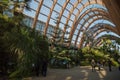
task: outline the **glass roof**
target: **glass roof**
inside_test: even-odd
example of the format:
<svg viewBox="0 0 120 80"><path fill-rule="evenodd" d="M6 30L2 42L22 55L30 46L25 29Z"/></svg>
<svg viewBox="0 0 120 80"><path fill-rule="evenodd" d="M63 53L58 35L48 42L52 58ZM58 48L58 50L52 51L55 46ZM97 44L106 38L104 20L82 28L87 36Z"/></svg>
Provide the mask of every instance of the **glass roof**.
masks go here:
<svg viewBox="0 0 120 80"><path fill-rule="evenodd" d="M85 29L88 27L88 29L93 26L100 23L109 24L110 24L109 27L115 27L115 26L111 21L109 17L109 14L107 9L102 1L103 0L32 0L32 2L30 4L31 11L28 11L24 10L24 14L26 14L28 16L33 18L33 21L38 10L39 5L40 6L40 10L39 15L37 18L37 20L43 22L44 24L44 29L42 33L47 35L47 30L49 30L49 25L53 26L54 27L60 28L62 31L67 32L67 33L63 34L62 38L66 37L66 38L70 39L69 46L71 43L75 45L75 46L79 46L81 45L77 45L81 42L81 39L84 34ZM42 3L41 4L41 5L38 4ZM67 34L68 32L70 34ZM67 27L69 28L66 28Z"/></svg>

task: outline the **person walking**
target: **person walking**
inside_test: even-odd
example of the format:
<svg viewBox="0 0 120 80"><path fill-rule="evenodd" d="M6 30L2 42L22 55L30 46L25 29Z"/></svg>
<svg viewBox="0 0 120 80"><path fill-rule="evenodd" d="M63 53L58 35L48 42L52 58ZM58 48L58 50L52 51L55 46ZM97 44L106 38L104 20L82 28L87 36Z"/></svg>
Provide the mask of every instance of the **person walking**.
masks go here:
<svg viewBox="0 0 120 80"><path fill-rule="evenodd" d="M48 63L47 60L44 59L42 63L42 68L41 72L44 77L46 77L47 71L47 67Z"/></svg>
<svg viewBox="0 0 120 80"><path fill-rule="evenodd" d="M118 68L120 72L120 58L118 58L119 67Z"/></svg>
<svg viewBox="0 0 120 80"><path fill-rule="evenodd" d="M112 62L109 58L108 63L109 71L111 72L112 71L111 66L112 68Z"/></svg>
<svg viewBox="0 0 120 80"><path fill-rule="evenodd" d="M99 59L97 62L98 69L100 72L101 67L101 63Z"/></svg>
<svg viewBox="0 0 120 80"><path fill-rule="evenodd" d="M96 70L95 69L96 64L94 59L91 60L92 72Z"/></svg>

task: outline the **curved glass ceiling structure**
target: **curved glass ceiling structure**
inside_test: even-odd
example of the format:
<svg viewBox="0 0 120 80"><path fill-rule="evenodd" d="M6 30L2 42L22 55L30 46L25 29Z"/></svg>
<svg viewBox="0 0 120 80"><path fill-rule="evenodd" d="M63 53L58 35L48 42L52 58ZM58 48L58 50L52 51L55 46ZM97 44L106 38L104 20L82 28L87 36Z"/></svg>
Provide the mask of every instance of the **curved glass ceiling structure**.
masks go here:
<svg viewBox="0 0 120 80"><path fill-rule="evenodd" d="M44 36L48 36L49 25L54 27L52 32L51 33L52 35L54 31L56 34L58 28L59 29L62 31L61 36L62 39L66 38L70 41L67 43L67 47L68 46L72 45L78 47L82 47L84 42L84 35L89 33L88 37L92 36L93 39L97 39L97 35L101 34L105 31L110 31L114 33L119 35L119 33L116 27L116 23L115 25L114 22L112 22L110 14L103 1L101 0L32 0L32 2L30 5L31 11L25 11L24 9L24 14L25 14L30 17L32 17L31 19L33 20L32 24L32 28L36 28L39 30L36 26L38 24L37 22L41 21L44 25L44 27L42 31L42 34L46 35Z"/></svg>

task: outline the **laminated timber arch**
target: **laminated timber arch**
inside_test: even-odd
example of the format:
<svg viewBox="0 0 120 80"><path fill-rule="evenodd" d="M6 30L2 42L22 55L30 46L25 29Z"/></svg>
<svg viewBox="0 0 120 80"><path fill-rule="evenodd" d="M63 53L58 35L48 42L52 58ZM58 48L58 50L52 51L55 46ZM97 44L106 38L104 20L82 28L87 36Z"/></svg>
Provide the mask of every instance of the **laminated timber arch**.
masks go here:
<svg viewBox="0 0 120 80"><path fill-rule="evenodd" d="M47 17L47 22L46 20L43 34L46 36L50 21L51 18L52 20L52 13L55 12L58 14L57 24L55 24L55 28L54 31L56 32L60 25L61 22L62 24L62 17L65 17L66 19L66 20L63 25L64 25L63 30L62 38L64 38L67 30L68 25L70 28L70 35L68 35L69 40L70 38L70 43L67 45L70 46L72 39L73 36L78 25L81 21L83 19L84 19L84 23L83 23L78 31L78 32L77 36L75 40L75 46L77 41L78 41L78 39L80 32L86 23L89 23L87 27L85 28L88 29L91 24L96 20L97 20L101 19L99 18L107 20L111 22L113 21L115 24L115 25L120 21L118 20L117 19L118 22L114 22L116 21L112 19L111 14L113 13L109 14L110 10L107 10L106 5L107 2L104 2L104 0L103 1L101 0L75 0L73 4L71 1L73 0L64 0L64 3L63 4L59 4L58 1L59 0L50 0L53 2L51 7L47 7L46 5L44 6L50 9L50 10L49 14L45 17ZM34 0L37 1L39 3L38 8L36 11L36 14L34 19L33 26L31 26L35 28L36 23L34 22L36 22L40 12L42 5L44 5L43 2L44 4L44 0L38 0L40 1ZM86 8L87 7L91 5L96 5L94 4L103 6L104 8L99 7L93 8L94 6L89 9ZM56 5L60 6L61 7L59 12L58 12L54 10ZM119 26L118 26L114 29L117 29L112 31L115 31L118 35L120 31L118 29ZM67 12L68 10L68 15L66 16L64 16L65 9ZM69 3L72 7L71 6L69 10L66 8ZM74 18L73 20L70 19L73 14ZM70 25L69 26L69 21L72 21L72 24ZM86 19L85 17L86 15L90 17ZM74 11L76 8L77 12L75 14ZM98 18L96 19L94 19L94 21L93 18L94 16ZM87 22L91 20L89 19L92 19L93 21L92 22ZM89 14L91 12L93 12L94 15ZM78 9L78 7L80 3L81 6ZM88 9L84 11L85 7L86 9ZM81 1L86 1L84 2ZM106 8L106 10L104 9L105 8ZM54 18L53 20L55 20Z"/></svg>
<svg viewBox="0 0 120 80"><path fill-rule="evenodd" d="M103 27L101 27L96 30L94 32L93 37L95 40L95 37L99 34L104 31L110 31L116 34L118 34L115 28L111 25L105 24L106 23L102 24L104 23L99 23L103 25ZM81 43L79 44L83 44L84 38L81 38ZM98 25L97 23L94 27L93 28L92 26L93 30L95 30L93 29L99 26L95 26ZM82 37L85 37L83 35L85 34L83 34ZM82 45L78 46L81 47L82 47Z"/></svg>
<svg viewBox="0 0 120 80"><path fill-rule="evenodd" d="M68 16L67 17L66 25L64 25L64 31L63 29L64 32L62 36L62 40L63 39L67 28L68 23L73 12L78 5L78 4L82 2L82 0L77 0L74 4L73 6L75 6L71 8Z"/></svg>
<svg viewBox="0 0 120 80"><path fill-rule="evenodd" d="M64 11L66 7L70 0L67 0L64 4L59 14L57 21L56 26L54 30L54 31L56 34L59 27L60 21L62 17ZM57 34L53 35L56 36L56 35Z"/></svg>
<svg viewBox="0 0 120 80"><path fill-rule="evenodd" d="M46 34L48 27L49 21L52 14L54 8L57 3L57 0L52 1L54 2L54 4L51 9L50 12L49 17L48 15L48 20L47 20L44 32L45 37L46 35ZM73 6L75 6L71 9L67 18L66 24L69 24L68 23L68 22L70 18L70 17L74 10L77 6L82 0L77 0L76 3L75 2ZM68 1L64 3L63 9L62 9L58 18L58 24L56 26L58 29L59 27L60 20L66 7L70 0L66 0ZM64 32L65 30L66 25L64 27ZM63 35L64 37L64 34Z"/></svg>
<svg viewBox="0 0 120 80"><path fill-rule="evenodd" d="M94 47L95 43L95 37L101 33L107 31L105 29L101 29L97 31L96 34L93 35L93 37L94 41L93 39L94 44L92 44ZM89 42L88 44L87 42L84 47L88 45L90 46Z"/></svg>
<svg viewBox="0 0 120 80"><path fill-rule="evenodd" d="M98 37L95 42L96 47L97 46L100 46L102 43L102 39L108 38L108 39L112 40L116 40L120 41L120 38L116 37L118 36L110 35L103 35L99 37Z"/></svg>
<svg viewBox="0 0 120 80"><path fill-rule="evenodd" d="M84 12L85 13L81 15L78 19L75 25L74 24L75 29L83 18L84 19L85 16L92 12L95 12L102 13L97 15L97 14L94 16L103 15L104 15L108 17L109 18L107 11L106 13L104 9L100 8L96 9L98 8L91 8L93 9L88 9ZM83 26L79 29L81 30ZM78 34L80 33L79 31ZM90 14L89 16L91 16ZM92 17L93 17L93 16L92 15ZM87 20L86 21L87 23ZM84 23L83 22L83 24L84 24ZM76 43L75 42L75 44L76 44Z"/></svg>
<svg viewBox="0 0 120 80"><path fill-rule="evenodd" d="M96 32L93 34L93 40L95 46L96 44L96 42L97 38L96 38L100 33L105 32L106 32L106 29L100 28L102 29L100 29ZM88 44L90 43L86 43L85 46ZM112 32L111 30L110 32ZM114 33L114 32L113 31L113 33Z"/></svg>
<svg viewBox="0 0 120 80"><path fill-rule="evenodd" d="M85 19L84 23L83 21L83 26L81 26L78 32L78 34L75 40L75 46L78 39L80 33L86 22L90 20L92 18L96 16L101 16L101 20L102 18L105 19L109 19L109 18L105 16L108 16L101 13L97 14L95 14L88 17L90 18ZM79 26L77 25L79 24L75 25L75 26ZM96 21L98 19L97 17ZM82 18L81 17L81 19L82 19ZM90 23L89 22L89 24L90 24Z"/></svg>
<svg viewBox="0 0 120 80"><path fill-rule="evenodd" d="M74 24L75 28L76 28L81 20L84 19L85 16L92 12L98 12L98 14L98 15L96 14L93 15L98 16L100 15L99 14L102 15L100 14L104 15L109 18L108 13L104 11L101 9L92 8L94 9L86 10L84 15L83 13L78 19L75 25ZM91 16L90 14L89 18ZM86 21L87 23L87 20Z"/></svg>
<svg viewBox="0 0 120 80"><path fill-rule="evenodd" d="M99 14L99 12L107 16L108 16L108 14L105 9L101 8L93 8L91 9L92 8L88 9L82 14L80 16L76 22L74 26L74 27L78 27L77 26L82 18L83 20L86 15L91 16L89 15L88 14L88 13L93 12L98 12ZM65 25L64 28L64 32L66 32L66 26L68 25ZM68 18L66 24L68 24L69 19ZM64 37L64 33L62 37L63 39ZM70 18L70 17L71 16L67 17ZM70 13L70 15L71 15L71 14Z"/></svg>
<svg viewBox="0 0 120 80"><path fill-rule="evenodd" d="M88 1L88 2L84 4L82 8L80 8L78 13L76 14L75 19L72 25L69 37L70 41L70 43L67 45L70 46L71 42L72 37L75 30L74 25L76 24L77 18L82 10L86 7L90 5L96 4L100 4L100 5L104 6L102 2L98 1Z"/></svg>
<svg viewBox="0 0 120 80"><path fill-rule="evenodd" d="M75 16L76 17L75 19L76 21L76 19L79 15L82 10L87 6L91 4L99 4L103 6L104 6L102 2L98 1L93 1L95 0L87 2L84 4L84 6L82 3L83 7L82 5L82 9L81 7L78 12ZM54 0L53 3L53 5L51 9L50 8L50 13L48 17L46 25L44 31L45 36L47 31L49 21L54 8L57 3L57 0ZM58 18L58 24L56 25L59 29L59 26L58 26L61 19L61 15L62 16L65 9L65 8L69 2L71 0L67 0L64 4L64 5L61 10ZM36 13L37 16L35 17L33 24L34 29L35 27L35 23L34 22L36 22L38 15L37 15L39 12L42 5L42 2L40 6L39 4L40 8L38 8L38 11ZM75 5L78 5L80 3L81 3L82 0L80 0L76 2ZM70 13L72 13L68 15L71 15L72 14L76 6L74 6L74 8L73 10L72 8ZM69 20L65 22L67 23L69 21L70 17L68 16L67 20ZM43 0L40 1L43 2ZM75 21L73 22L75 23ZM56 30L55 29L55 31L56 31Z"/></svg>
<svg viewBox="0 0 120 80"><path fill-rule="evenodd" d="M79 46L79 49L82 45L84 40L83 41L84 37L84 34L88 29L91 24L98 20L102 19L106 20L106 17L101 16L103 17L99 18L93 19L93 21L91 21L91 22L86 28L83 32L82 35ZM111 26L110 28L112 29Z"/></svg>
<svg viewBox="0 0 120 80"><path fill-rule="evenodd" d="M101 41L97 39L101 38L99 39L104 38L109 38L111 40L120 40L120 38L119 38L116 36L112 35L108 36L107 34L107 36L103 35L95 39L95 37L96 37L101 33L106 31L107 30L102 28L96 32L93 36L94 39L93 40L94 43L93 46L97 46L95 45L100 44L99 42ZM91 44L87 43L82 47L84 47L88 45L91 46L89 45ZM111 30L110 32L112 32ZM114 32L113 31L113 33L114 33Z"/></svg>
<svg viewBox="0 0 120 80"><path fill-rule="evenodd" d="M99 15L100 16L101 14L101 18L100 17L98 18L93 19L94 21L93 22L99 19L106 19L107 21L108 17L107 19L106 15L102 14L98 13L100 14L96 14L92 15L86 19L87 20L82 24L85 25L86 21L89 21L89 19L93 18L94 17ZM75 46L78 39L80 32L83 27L82 25L78 32L78 34L75 41ZM92 22L88 24L90 25L85 28L87 29L87 27L89 27L92 23ZM86 31L86 30L85 29L85 31Z"/></svg>
<svg viewBox="0 0 120 80"><path fill-rule="evenodd" d="M101 23L103 26L101 28L101 26L96 30L94 32L93 37L96 33L96 32L102 29L107 30L105 31L110 31L116 34L117 34L116 31L115 27L114 29L112 25L105 24ZM97 26L96 25L93 27L91 28L96 28Z"/></svg>
<svg viewBox="0 0 120 80"><path fill-rule="evenodd" d="M78 15L79 17L80 12L82 12L82 10L86 7L90 5L96 4L100 4L100 5L104 6L102 2L98 1L96 1L92 0L91 2L88 0L89 1L84 4L81 5L83 5L82 8L80 8L78 12L75 16L74 23L73 21L72 27L70 33L69 40L70 38L70 43L67 45L70 46L71 40L75 29L74 26L77 20ZM69 19L70 21L70 16L68 16L66 23L66 24L64 27L64 32L66 32L66 25L69 25L68 24ZM80 3L82 0L77 1ZM72 12L73 14L73 10L71 10ZM77 4L78 6L78 3L74 3ZM69 15L71 15L70 13ZM59 26L58 25L58 27L59 27ZM63 35L64 37L64 34Z"/></svg>
<svg viewBox="0 0 120 80"><path fill-rule="evenodd" d="M44 36L46 36L47 31L50 19L51 16L56 3L57 3L57 0L54 0L53 3L52 7L50 9L50 13L49 13L47 21L45 27L44 32Z"/></svg>
<svg viewBox="0 0 120 80"><path fill-rule="evenodd" d="M119 23L120 19L120 1L118 0L102 0L102 3L103 1L105 5L108 10L109 13L111 17L111 19L116 26L117 29L120 36L120 21Z"/></svg>
<svg viewBox="0 0 120 80"><path fill-rule="evenodd" d="M43 0L41 0L39 3L35 16L32 26L33 29L37 28L36 27L37 20L39 15L40 10L43 4Z"/></svg>
<svg viewBox="0 0 120 80"><path fill-rule="evenodd" d="M93 43L95 39L96 36L97 38L97 34L98 36L101 32L110 31L116 34L115 31L114 31L110 29L111 27L107 24L102 24L104 25L104 29L103 27L100 27L97 29L96 30L92 29L94 31L93 34ZM94 28L98 26L93 26L95 27L91 27ZM86 43L85 47L87 45ZM107 30L106 31L106 29L107 29ZM82 42L82 44L83 44L83 43Z"/></svg>

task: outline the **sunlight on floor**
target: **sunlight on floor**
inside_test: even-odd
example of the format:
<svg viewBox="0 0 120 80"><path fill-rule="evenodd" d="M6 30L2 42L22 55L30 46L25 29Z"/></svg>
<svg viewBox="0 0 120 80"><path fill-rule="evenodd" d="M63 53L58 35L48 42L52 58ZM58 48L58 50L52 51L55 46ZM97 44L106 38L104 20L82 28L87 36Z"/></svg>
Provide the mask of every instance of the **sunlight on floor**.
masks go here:
<svg viewBox="0 0 120 80"><path fill-rule="evenodd" d="M108 73L104 70L99 71L97 72L100 78L104 78L107 74Z"/></svg>
<svg viewBox="0 0 120 80"><path fill-rule="evenodd" d="M69 76L68 77L67 76L65 80L71 80L72 78L73 77Z"/></svg>
<svg viewBox="0 0 120 80"><path fill-rule="evenodd" d="M82 72L86 75L83 76L87 77L88 76L88 72L85 70L80 71Z"/></svg>

